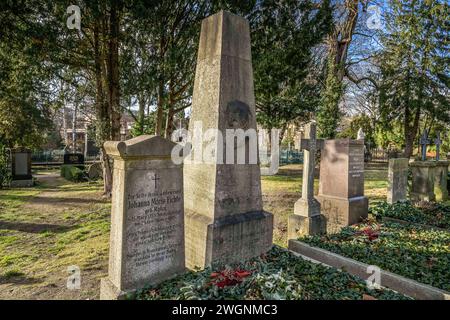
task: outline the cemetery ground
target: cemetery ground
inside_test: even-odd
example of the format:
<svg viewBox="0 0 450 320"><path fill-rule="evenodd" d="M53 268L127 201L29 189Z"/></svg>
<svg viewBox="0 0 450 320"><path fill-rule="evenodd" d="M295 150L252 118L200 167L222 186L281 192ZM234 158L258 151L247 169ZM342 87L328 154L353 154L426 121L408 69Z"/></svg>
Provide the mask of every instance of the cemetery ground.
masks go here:
<svg viewBox="0 0 450 320"><path fill-rule="evenodd" d="M98 299L100 278L105 277L107 273L111 203L101 197L101 182L90 182L74 183L60 178L58 171L37 171L38 184L32 188L0 190L0 299ZM363 281L350 275L307 262L276 248L265 256L236 267L232 273L222 270L207 270L196 273L191 272L168 282L158 290L145 290L139 297L145 299L170 298L251 298L360 299L367 297L400 299L405 297L389 291L369 292ZM406 244L405 250L412 254L404 273L401 265L395 265L393 271L406 276L417 275L416 269L428 265L443 273L439 281L424 270L416 280L448 290L444 281L448 280L449 261L448 234L444 235L442 231L420 230L415 227L387 223L382 226L384 234L391 234L387 245L399 245L399 241ZM289 165L280 168L278 175L262 177L264 209L274 214L274 243L286 248L287 218L292 212L295 201L300 197L301 185L301 165ZM386 199L387 169L384 165L371 164L365 168L365 193L371 203ZM353 241L353 248L342 235L337 235L321 245L331 251L339 240L345 244L341 254L363 259L364 253L359 251L364 242ZM68 290L66 286L68 275L67 267L77 265L81 271L81 290ZM438 252L437 260L420 254L424 252L423 244L428 240ZM384 260L396 261L388 250L383 253L388 259L367 261L389 270L390 266ZM430 223L417 213L415 222ZM356 234L358 230L347 230L343 234ZM279 284L276 289L270 288L271 283ZM414 249L414 241L422 243ZM315 185L317 192L318 182L316 178Z"/></svg>

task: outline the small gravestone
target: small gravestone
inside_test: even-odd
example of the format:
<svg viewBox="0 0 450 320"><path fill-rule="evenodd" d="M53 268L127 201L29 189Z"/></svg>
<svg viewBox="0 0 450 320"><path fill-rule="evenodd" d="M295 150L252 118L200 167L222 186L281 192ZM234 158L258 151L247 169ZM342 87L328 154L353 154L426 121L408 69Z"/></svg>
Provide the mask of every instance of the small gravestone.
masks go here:
<svg viewBox="0 0 450 320"><path fill-rule="evenodd" d="M87 169L87 174L89 178L89 179L94 180L102 177L103 175L103 173L102 164L97 162L97 163L90 164Z"/></svg>
<svg viewBox="0 0 450 320"><path fill-rule="evenodd" d="M22 147L19 147L11 149L11 168L12 174L11 187L29 187L33 186L33 180L31 172L31 150L27 148Z"/></svg>
<svg viewBox="0 0 450 320"><path fill-rule="evenodd" d="M417 201L434 201L436 198L434 191L435 177L436 161L413 161L410 165L412 172L412 187L410 195L412 201Z"/></svg>
<svg viewBox="0 0 450 320"><path fill-rule="evenodd" d="M436 199L436 201L444 201L448 200L449 196L448 185L448 169L450 162L450 161L440 160L441 161L436 161L435 174L434 187L434 191Z"/></svg>
<svg viewBox="0 0 450 320"><path fill-rule="evenodd" d="M435 171L434 192L436 197L436 201L444 201L448 200L448 168L450 161L440 160L440 148L442 144L442 140L440 138L440 132L437 132L436 140L434 140L436 148L436 166Z"/></svg>
<svg viewBox="0 0 450 320"><path fill-rule="evenodd" d="M317 198L321 205L321 213L326 217L326 228L328 233L332 233L340 231L342 227L357 223L368 217L368 199L364 195L364 140L338 139L335 140L325 140L321 154L319 192Z"/></svg>
<svg viewBox="0 0 450 320"><path fill-rule="evenodd" d="M300 146L304 153L302 189L302 197L295 203L293 215L289 216L288 223L288 239L296 239L300 236L305 235L312 235L326 232L325 231L324 217L321 215L320 204L314 197L314 181L315 159L316 151L322 148L323 140L316 138L316 122L312 121L305 126L305 139L301 139Z"/></svg>
<svg viewBox="0 0 450 320"><path fill-rule="evenodd" d="M161 137L144 135L124 142L106 142L104 146L108 155L114 159L110 245L109 268L108 277L101 280L100 299L121 299L146 285L155 284L172 277L185 271L184 238L183 181L183 173L182 166L173 163L170 156L172 148L175 144Z"/></svg>
<svg viewBox="0 0 450 320"><path fill-rule="evenodd" d="M84 155L80 153L65 153L63 157L63 161L64 165L76 165L83 166L85 162L84 159Z"/></svg>
<svg viewBox="0 0 450 320"><path fill-rule="evenodd" d="M408 168L409 160L406 158L398 158L389 160L388 181L387 198L387 202L392 204L397 202L407 200L407 190L408 172Z"/></svg>

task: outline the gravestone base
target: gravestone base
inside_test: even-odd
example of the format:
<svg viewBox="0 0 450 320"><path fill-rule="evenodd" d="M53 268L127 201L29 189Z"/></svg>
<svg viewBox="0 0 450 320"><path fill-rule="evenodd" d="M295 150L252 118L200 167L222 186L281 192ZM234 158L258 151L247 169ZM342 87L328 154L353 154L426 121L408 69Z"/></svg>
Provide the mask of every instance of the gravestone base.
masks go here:
<svg viewBox="0 0 450 320"><path fill-rule="evenodd" d="M410 164L412 171L412 189L410 195L411 201L435 201L436 197L434 192L435 170L436 166L436 162L428 161L415 161Z"/></svg>
<svg viewBox="0 0 450 320"><path fill-rule="evenodd" d="M434 190L436 201L445 201L449 199L448 186L448 167L450 163L450 161L437 161L436 163L435 174L435 181Z"/></svg>
<svg viewBox="0 0 450 320"><path fill-rule="evenodd" d="M294 206L294 214L288 217L288 239L296 239L300 236L307 235L311 235L322 234L326 232L325 225L325 217L320 214L320 203L315 199L306 200L302 198L297 200Z"/></svg>
<svg viewBox="0 0 450 320"><path fill-rule="evenodd" d="M320 203L315 199L310 199L309 201L302 198L301 198L295 202L294 207L294 215L304 216L305 217L309 217L317 215L320 215Z"/></svg>
<svg viewBox="0 0 450 320"><path fill-rule="evenodd" d="M186 250L186 267L190 269L200 268L202 269L215 264L241 262L260 255L268 251L272 247L273 225L273 214L263 211L251 212L227 216L213 220L203 215L186 210L185 218Z"/></svg>
<svg viewBox="0 0 450 320"><path fill-rule="evenodd" d="M135 290L127 292L119 290L119 288L113 284L109 278L102 278L100 282L100 300L126 300L129 295L134 295L132 294L136 291Z"/></svg>
<svg viewBox="0 0 450 320"><path fill-rule="evenodd" d="M10 184L11 187L14 188L28 187L32 187L34 184L33 179L23 179L21 180L12 180Z"/></svg>
<svg viewBox="0 0 450 320"><path fill-rule="evenodd" d="M412 201L434 201L436 200L436 196L434 192L435 191L431 191L427 193L419 192L421 193L416 192L412 192L410 193L410 197Z"/></svg>
<svg viewBox="0 0 450 320"><path fill-rule="evenodd" d="M301 236L312 235L324 234L326 231L326 220L323 215L319 215L307 217L294 214L288 217L288 240L293 239L297 239Z"/></svg>
<svg viewBox="0 0 450 320"><path fill-rule="evenodd" d="M361 222L368 217L368 198L364 196L361 196L349 198L341 198L322 195L318 195L317 199L321 205L321 212L325 219L327 233L337 233L344 227Z"/></svg>

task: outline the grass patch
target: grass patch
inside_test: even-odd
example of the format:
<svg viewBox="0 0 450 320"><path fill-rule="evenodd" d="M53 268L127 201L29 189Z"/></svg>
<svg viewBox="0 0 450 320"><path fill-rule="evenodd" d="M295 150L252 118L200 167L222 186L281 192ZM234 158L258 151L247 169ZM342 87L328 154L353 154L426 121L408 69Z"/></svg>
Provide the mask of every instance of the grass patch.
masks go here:
<svg viewBox="0 0 450 320"><path fill-rule="evenodd" d="M26 256L27 255L16 254L12 254L10 255L2 255L0 258L0 267L7 267L11 265L16 265L23 260Z"/></svg>
<svg viewBox="0 0 450 320"><path fill-rule="evenodd" d="M46 289L40 292L40 298L68 298L93 299L98 298L98 279L106 274L108 261L110 202L101 200L101 192L102 186L100 182L92 182L76 183L67 181L59 177L48 177L39 172L42 178L37 186L30 188L0 190L0 227L0 269L4 280L6 273L14 274L17 270L26 275L32 275L37 281L29 283L16 293L12 293L7 289L10 284L0 284L0 299L17 298L21 299L33 297L38 286ZM84 287L78 292L60 290L59 286L68 276L67 267L73 265L79 266L84 276ZM47 172L52 175L56 172Z"/></svg>
<svg viewBox="0 0 450 320"><path fill-rule="evenodd" d="M0 231L0 248L4 248L13 244L20 239L19 238L17 235L9 235L7 234L9 233Z"/></svg>
<svg viewBox="0 0 450 320"><path fill-rule="evenodd" d="M330 235L307 237L303 237L299 239L307 244L328 250L336 253L371 265L375 265L383 269L426 284L445 290L450 291L450 232L438 231L422 228L416 225L405 225L391 222L381 223L373 221L368 222L344 228L340 233Z"/></svg>
<svg viewBox="0 0 450 320"><path fill-rule="evenodd" d="M3 275L5 279L8 279L16 277L21 277L25 275L24 273L14 269L13 270L9 270L4 273Z"/></svg>
<svg viewBox="0 0 450 320"><path fill-rule="evenodd" d="M275 247L266 255L243 263L225 267L215 267L196 272L191 271L174 279L166 281L159 285L147 288L138 292L136 298L145 300L164 299L188 300L199 299L203 300L238 299L243 300L278 299L313 300L319 299L334 300L338 299L351 300L363 299L365 294L380 299L407 299L402 295L389 290L369 290L364 281L347 273L335 269L312 263L295 256L291 253Z"/></svg>

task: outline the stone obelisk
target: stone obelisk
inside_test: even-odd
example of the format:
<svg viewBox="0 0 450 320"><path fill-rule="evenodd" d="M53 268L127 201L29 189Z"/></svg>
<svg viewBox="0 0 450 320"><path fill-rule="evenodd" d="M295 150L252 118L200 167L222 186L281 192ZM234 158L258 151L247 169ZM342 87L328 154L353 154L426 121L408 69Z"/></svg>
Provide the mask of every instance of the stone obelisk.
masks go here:
<svg viewBox="0 0 450 320"><path fill-rule="evenodd" d="M203 133L211 129L219 133L221 137L209 142L206 148L206 142L193 142L192 159L201 159L212 152L216 154L214 161L193 161L185 163L184 173L185 195L186 266L190 268L198 267L203 268L214 263L233 263L257 256L269 250L272 245L273 216L262 209L262 200L259 163L250 161L249 152L257 152L257 141L246 139L240 143L245 145L246 155L244 163L235 162L229 163L229 155L222 154L232 149L239 149L239 146L227 146L225 137L227 129L249 131L256 130L255 103L254 94L249 25L246 19L222 10L202 21L189 130L194 140L199 137L198 132L199 124Z"/></svg>

